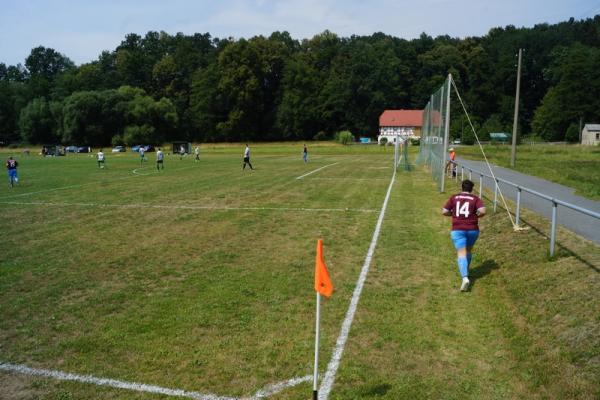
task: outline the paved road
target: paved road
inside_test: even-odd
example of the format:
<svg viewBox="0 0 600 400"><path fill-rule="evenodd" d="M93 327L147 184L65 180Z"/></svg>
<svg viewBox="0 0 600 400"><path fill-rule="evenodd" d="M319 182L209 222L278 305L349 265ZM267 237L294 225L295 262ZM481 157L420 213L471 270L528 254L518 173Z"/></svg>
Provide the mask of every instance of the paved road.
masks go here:
<svg viewBox="0 0 600 400"><path fill-rule="evenodd" d="M600 214L600 202L587 199L574 194L574 189L542 179L497 166L492 166L495 176L554 198L595 212ZM600 245L600 220L595 218L575 211L563 206L558 205L557 211L558 223L564 227ZM544 216L550 220L552 208L551 202L523 191L521 197L521 204L528 209ZM458 169L458 175L460 179L461 165L465 167L465 178L469 178L467 168L473 169L472 179L478 186L480 177L479 171L489 175L489 171L484 162L465 160L457 157ZM499 186L506 199L507 197L516 202L516 195L517 191L514 187L501 183ZM493 179L484 177L483 187L493 189Z"/></svg>

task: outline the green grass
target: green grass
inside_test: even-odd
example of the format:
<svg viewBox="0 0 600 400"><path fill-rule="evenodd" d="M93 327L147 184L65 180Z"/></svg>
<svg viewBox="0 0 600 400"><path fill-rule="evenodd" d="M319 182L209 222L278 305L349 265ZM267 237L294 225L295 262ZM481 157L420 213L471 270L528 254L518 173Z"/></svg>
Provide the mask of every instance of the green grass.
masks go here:
<svg viewBox="0 0 600 400"><path fill-rule="evenodd" d="M600 148L596 146L564 145L555 145L543 144L525 145L517 146L515 170L532 175L576 189L576 193L585 197L595 200L600 200ZM490 163L508 168L510 167L511 151L511 145L487 145L483 147ZM479 146L461 146L456 148L458 155L468 159L483 160Z"/></svg>
<svg viewBox="0 0 600 400"><path fill-rule="evenodd" d="M108 155L107 170L98 170L92 157L81 155L58 158L20 157L20 187L0 189L0 228L5 233L0 250L0 361L222 395L249 396L267 385L312 373L314 314L313 270L316 239L325 239L325 258L337 290L323 305L320 371L324 374L370 241L382 202L391 176L392 152L385 148L309 143L310 163L301 162L301 145L266 144L252 147L254 171L241 171L242 145L216 145L203 148L201 163L167 157L165 170L155 174L152 163L133 174L140 160L132 154ZM475 285L470 293L458 293L459 279L448 234L449 222L438 213L447 195L438 194L427 172L400 173L392 193L382 233L331 396L335 399L384 398L594 398L600 395L600 306L596 296L600 287L598 248L561 230L559 257L547 260L547 241L534 230L515 234L502 212L481 221L483 232L474 262ZM7 399L155 399L163 396L0 373ZM311 384L305 383L275 394L271 399L305 399L311 396ZM294 179L321 166L337 163L301 180ZM534 224L536 217L526 213L523 217Z"/></svg>

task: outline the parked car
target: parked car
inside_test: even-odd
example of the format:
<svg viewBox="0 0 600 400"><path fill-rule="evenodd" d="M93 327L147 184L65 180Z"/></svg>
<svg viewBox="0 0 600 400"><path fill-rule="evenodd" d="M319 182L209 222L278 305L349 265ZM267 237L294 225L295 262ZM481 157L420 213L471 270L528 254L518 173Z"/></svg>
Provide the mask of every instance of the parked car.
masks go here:
<svg viewBox="0 0 600 400"><path fill-rule="evenodd" d="M458 139L458 138L454 140L453 143L454 144L461 144L461 139Z"/></svg>
<svg viewBox="0 0 600 400"><path fill-rule="evenodd" d="M91 152L91 148L88 146L81 146L77 148L77 153L89 153Z"/></svg>
<svg viewBox="0 0 600 400"><path fill-rule="evenodd" d="M139 149L142 148L144 149L144 152L153 152L155 151L154 146L150 145L136 145L131 147L132 152L139 152Z"/></svg>
<svg viewBox="0 0 600 400"><path fill-rule="evenodd" d="M126 150L125 146L116 146L112 149L112 153L125 152Z"/></svg>
<svg viewBox="0 0 600 400"><path fill-rule="evenodd" d="M68 153L77 153L78 151L78 147L72 145L70 146L65 147L65 151Z"/></svg>

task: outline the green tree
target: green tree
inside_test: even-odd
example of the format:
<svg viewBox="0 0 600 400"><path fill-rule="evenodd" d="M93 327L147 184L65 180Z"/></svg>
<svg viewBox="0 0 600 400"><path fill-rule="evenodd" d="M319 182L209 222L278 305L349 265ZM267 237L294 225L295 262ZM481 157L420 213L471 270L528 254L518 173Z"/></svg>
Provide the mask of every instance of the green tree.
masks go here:
<svg viewBox="0 0 600 400"><path fill-rule="evenodd" d="M24 62L29 74L29 79L28 84L33 95L37 97L48 96L52 89L55 79L63 73L67 71L71 70L75 67L73 62L65 56L53 49L40 46L33 49Z"/></svg>
<svg viewBox="0 0 600 400"><path fill-rule="evenodd" d="M38 143L48 143L50 144L58 142L58 137L56 133L56 122L54 118L49 105L44 97L34 99L24 108L21 111L19 122L21 136L24 142L33 144Z"/></svg>
<svg viewBox="0 0 600 400"><path fill-rule="evenodd" d="M600 98L596 95L600 90L600 71L597 67L600 63L600 49L587 47L580 44L575 44L570 49L558 48L554 51L554 62L546 72L549 80L554 83L545 95L541 105L536 109L532 124L535 133L539 134L547 140L562 140L570 124L582 117L588 121L600 117Z"/></svg>
<svg viewBox="0 0 600 400"><path fill-rule="evenodd" d="M103 145L110 142L110 135L104 132L103 125L104 121L103 116L103 101L101 92L89 91L77 92L65 99L63 110L63 133L62 142L67 143L85 145Z"/></svg>

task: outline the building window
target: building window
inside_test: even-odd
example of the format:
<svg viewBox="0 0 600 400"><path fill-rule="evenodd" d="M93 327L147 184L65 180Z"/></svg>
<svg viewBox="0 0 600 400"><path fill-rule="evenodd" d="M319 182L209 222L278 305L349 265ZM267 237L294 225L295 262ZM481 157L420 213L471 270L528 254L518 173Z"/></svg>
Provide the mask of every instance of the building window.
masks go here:
<svg viewBox="0 0 600 400"><path fill-rule="evenodd" d="M600 140L600 133L596 133L596 140Z"/></svg>

